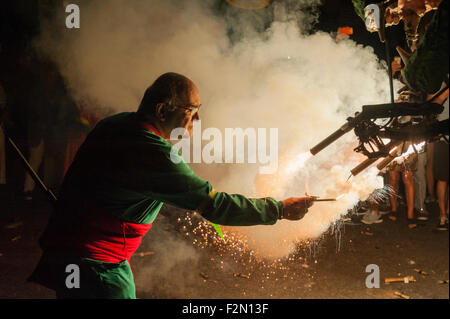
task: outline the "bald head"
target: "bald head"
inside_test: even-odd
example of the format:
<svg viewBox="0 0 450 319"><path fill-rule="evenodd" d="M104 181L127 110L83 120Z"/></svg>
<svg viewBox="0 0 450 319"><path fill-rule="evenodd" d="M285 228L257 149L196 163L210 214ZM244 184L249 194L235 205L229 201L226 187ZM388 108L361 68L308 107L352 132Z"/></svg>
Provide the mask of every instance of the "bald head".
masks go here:
<svg viewBox="0 0 450 319"><path fill-rule="evenodd" d="M188 99L190 91L195 88L195 84L188 78L180 74L169 72L171 73L166 73L158 77L152 85L146 90L138 110L139 113L149 116L155 116L156 106L160 103L166 104L169 110L174 106L180 104L185 104Z"/></svg>
<svg viewBox="0 0 450 319"><path fill-rule="evenodd" d="M160 76L155 81L146 91L139 107L138 112L144 119L156 126L163 135L167 137L172 129L179 127L185 127L191 134L192 130L193 120L199 120L198 112L193 112L192 109L200 107L200 99L198 90L195 84L188 78L180 74L170 72Z"/></svg>

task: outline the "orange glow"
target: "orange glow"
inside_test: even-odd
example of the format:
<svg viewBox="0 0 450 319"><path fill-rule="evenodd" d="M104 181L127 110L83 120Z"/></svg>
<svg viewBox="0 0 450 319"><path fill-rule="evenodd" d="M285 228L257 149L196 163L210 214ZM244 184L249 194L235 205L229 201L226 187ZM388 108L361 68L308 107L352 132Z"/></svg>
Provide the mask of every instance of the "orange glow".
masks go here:
<svg viewBox="0 0 450 319"><path fill-rule="evenodd" d="M341 34L352 35L353 33L353 28L351 27L339 27L338 29L338 33Z"/></svg>

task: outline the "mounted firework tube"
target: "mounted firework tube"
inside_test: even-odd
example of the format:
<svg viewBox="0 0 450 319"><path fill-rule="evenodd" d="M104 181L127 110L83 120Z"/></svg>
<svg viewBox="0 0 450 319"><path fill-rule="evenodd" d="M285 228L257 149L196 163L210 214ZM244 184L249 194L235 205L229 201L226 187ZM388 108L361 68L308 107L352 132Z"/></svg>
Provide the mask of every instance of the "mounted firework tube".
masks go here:
<svg viewBox="0 0 450 319"><path fill-rule="evenodd" d="M380 158L378 157L372 157L374 158L369 158L367 159L351 170L351 174L354 176L358 175L361 172L377 161ZM389 152L391 151L400 144L403 142L399 141L391 141L390 143L386 145L386 149L387 148Z"/></svg>
<svg viewBox="0 0 450 319"><path fill-rule="evenodd" d="M346 123L336 131L312 148L310 150L311 154L315 155L345 134L354 129L357 136L362 144L354 151L362 152L369 157L381 156L384 154L374 154L365 147L363 143L371 142L375 141L379 142L380 134L385 128L374 123L375 119L392 118L402 116L417 116L436 115L441 113L445 109L442 105L434 103L411 103L402 102L398 103L393 103L373 105L364 105L361 113L356 113L355 117L349 117Z"/></svg>
<svg viewBox="0 0 450 319"><path fill-rule="evenodd" d="M393 161L398 155L398 146L394 148L393 148L389 155L383 159L380 163L377 164L377 169L380 170L384 169L387 165ZM402 149L401 153L403 153L405 145L405 143L403 143L401 147Z"/></svg>
<svg viewBox="0 0 450 319"><path fill-rule="evenodd" d="M353 127L350 123L346 123L340 128L336 131L326 138L321 142L309 150L312 155L315 155L322 150L338 139L345 134L353 129Z"/></svg>
<svg viewBox="0 0 450 319"><path fill-rule="evenodd" d="M386 157L379 163L377 165L377 169L380 170L384 169L386 166L396 158L396 156L390 154Z"/></svg>
<svg viewBox="0 0 450 319"><path fill-rule="evenodd" d="M367 168L378 160L378 158L368 158L357 166L351 170L351 175L355 176Z"/></svg>

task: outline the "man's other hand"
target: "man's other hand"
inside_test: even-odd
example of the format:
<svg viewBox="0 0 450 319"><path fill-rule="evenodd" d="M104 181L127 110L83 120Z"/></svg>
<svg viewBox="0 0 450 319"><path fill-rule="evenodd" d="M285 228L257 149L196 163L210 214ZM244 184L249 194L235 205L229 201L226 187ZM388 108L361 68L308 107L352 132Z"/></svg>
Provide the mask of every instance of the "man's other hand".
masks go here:
<svg viewBox="0 0 450 319"><path fill-rule="evenodd" d="M283 200L283 219L294 220L298 220L302 219L307 212L309 207L311 207L314 201L315 197L311 196L306 196L308 197L304 197L294 198L294 197Z"/></svg>

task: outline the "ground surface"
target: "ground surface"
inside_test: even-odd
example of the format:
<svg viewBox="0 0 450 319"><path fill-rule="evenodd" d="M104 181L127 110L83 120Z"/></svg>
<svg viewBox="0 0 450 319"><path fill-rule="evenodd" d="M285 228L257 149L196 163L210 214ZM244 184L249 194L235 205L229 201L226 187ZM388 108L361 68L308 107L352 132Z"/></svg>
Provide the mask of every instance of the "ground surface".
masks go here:
<svg viewBox="0 0 450 319"><path fill-rule="evenodd" d="M439 280L449 280L449 232L435 230L437 223L437 207L434 203L430 207L431 219L413 229L408 229L405 214L401 214L395 222L385 216L383 223L368 226L358 223L359 217L353 217L353 221L343 225L337 231L325 233L321 239L303 247L289 260L282 260L270 267L271 262L246 262L244 258L237 258L229 251L223 251L214 246L201 248L199 244L193 244L194 233L187 235L175 215L184 216L180 211L165 207L131 262L135 275L138 298L316 298L359 299L374 298L378 299L399 298L394 292L398 292L413 299L433 298L449 299L448 283L440 284ZM37 241L46 223L51 207L41 198L28 203L18 201L3 192L0 219L0 298L6 299L39 298L55 298L53 291L25 281L33 269L41 254ZM366 288L366 267L369 263L378 265L380 272L380 288ZM388 277L399 277L414 276L415 282L385 284L384 279Z"/></svg>

